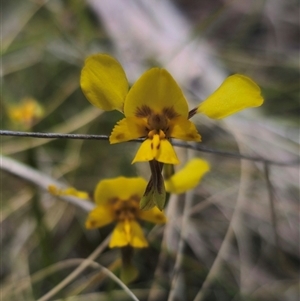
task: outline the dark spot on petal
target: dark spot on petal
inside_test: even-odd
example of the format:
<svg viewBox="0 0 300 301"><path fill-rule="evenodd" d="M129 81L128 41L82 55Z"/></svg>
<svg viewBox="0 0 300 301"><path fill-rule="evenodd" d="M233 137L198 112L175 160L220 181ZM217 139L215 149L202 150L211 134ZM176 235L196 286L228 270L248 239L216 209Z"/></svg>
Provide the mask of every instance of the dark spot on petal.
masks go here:
<svg viewBox="0 0 300 301"><path fill-rule="evenodd" d="M140 200L140 197L137 195L132 195L130 198L130 200L137 202L141 201Z"/></svg>
<svg viewBox="0 0 300 301"><path fill-rule="evenodd" d="M151 108L146 105L142 105L142 106L137 108L135 114L136 117L141 117L139 118L147 117L152 114L152 112Z"/></svg>
<svg viewBox="0 0 300 301"><path fill-rule="evenodd" d="M93 227L97 226L96 225L96 221L95 220L91 220L90 222L90 226Z"/></svg>
<svg viewBox="0 0 300 301"><path fill-rule="evenodd" d="M153 143L151 143L151 148L153 151Z"/></svg>
<svg viewBox="0 0 300 301"><path fill-rule="evenodd" d="M125 137L124 133L120 133L116 135L115 138L119 140L119 139L123 139Z"/></svg>
<svg viewBox="0 0 300 301"><path fill-rule="evenodd" d="M168 107L164 108L162 112L164 116L166 116L168 119L172 119L180 116L180 114L179 114L175 111L173 107Z"/></svg>
<svg viewBox="0 0 300 301"><path fill-rule="evenodd" d="M158 150L160 148L160 144L158 144L156 148Z"/></svg>

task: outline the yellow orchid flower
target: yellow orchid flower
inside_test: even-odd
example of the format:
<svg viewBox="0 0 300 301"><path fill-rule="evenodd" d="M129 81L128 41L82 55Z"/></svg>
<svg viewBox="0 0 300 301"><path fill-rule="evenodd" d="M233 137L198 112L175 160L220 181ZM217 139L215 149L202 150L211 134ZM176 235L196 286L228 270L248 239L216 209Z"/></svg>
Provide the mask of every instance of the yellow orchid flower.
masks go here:
<svg viewBox="0 0 300 301"><path fill-rule="evenodd" d="M166 222L166 218L164 214L155 207L148 211L143 211L139 209L139 202L143 194L147 184L145 180L139 177L133 178L118 177L118 178L103 180L98 183L94 195L96 206L89 214L86 223L86 228L90 229L102 227L113 222L116 222L109 245L110 248L130 246L136 248L143 248L148 246L148 243L138 222L138 220L145 220L157 224L161 224Z"/></svg>
<svg viewBox="0 0 300 301"><path fill-rule="evenodd" d="M173 78L165 69L155 68L145 72L136 82L129 91L126 76L119 62L107 55L98 54L91 56L85 61L85 65L81 74L81 87L83 92L89 101L94 105L105 110L119 110L123 112L125 116L114 128L110 137L110 143L116 143L123 142L142 137L146 138L140 147L132 163L139 161L149 161L154 160L165 163L174 164L178 164L179 161L169 140L171 138L176 138L188 141L200 141L201 139L194 124L187 119L189 114L187 102L181 90Z"/></svg>
<svg viewBox="0 0 300 301"><path fill-rule="evenodd" d="M145 220L157 224L161 224L166 222L166 218L164 214L155 207L148 211L142 211L139 207L139 203L147 184L143 178L137 177L133 178L117 177L118 178L101 180L96 187L94 194L94 198L96 207L90 211L85 225L87 229L99 228L114 222L116 226L113 232L109 248L130 246L136 248L143 248L149 245L137 220ZM69 195L84 199L89 199L89 194L83 191L79 191L72 187L65 189L59 189L54 185L48 185L48 191L52 194L58 196L64 196Z"/></svg>
<svg viewBox="0 0 300 301"><path fill-rule="evenodd" d="M35 99L30 97L25 97L27 98L23 98L19 104L8 106L7 112L10 119L15 123L25 128L27 128L31 127L34 122L35 121L39 119L44 115L44 111L41 105Z"/></svg>
<svg viewBox="0 0 300 301"><path fill-rule="evenodd" d="M145 72L134 84L130 90L126 75L120 63L108 55L102 54L98 54L88 57L82 70L80 83L83 93L92 104L104 110L119 110L126 116L116 124L110 136L110 143L117 143L139 138L145 138L138 150L132 162L149 161L152 175L140 204L142 209L149 209L156 205L160 210L164 207L166 192L161 172L164 164L178 164L179 160L169 139L174 138L183 140L200 142L201 138L194 124L188 120L197 113L202 113L211 118L220 119L246 108L259 106L264 102L260 92L260 88L248 77L238 74L228 77L217 90L197 107L189 111L187 102L180 88L174 79L165 69L153 68Z"/></svg>
<svg viewBox="0 0 300 301"><path fill-rule="evenodd" d="M97 54L88 57L82 70L80 83L83 93L92 104L104 110L118 110L124 113L125 117L114 128L110 137L110 143L117 143L143 137L145 138L132 162L155 160L162 163L177 164L179 161L170 142L170 138L175 138L187 141L201 142L201 138L194 124L188 120L196 113L202 113L211 118L223 118L246 108L259 106L264 102L260 94L260 89L250 78L238 74L228 77L223 83L218 90L205 100L196 108L189 112L187 102L180 88L174 79L165 69L153 68L145 72L134 84L128 92L129 87L125 72L119 62L108 55L102 54Z"/></svg>

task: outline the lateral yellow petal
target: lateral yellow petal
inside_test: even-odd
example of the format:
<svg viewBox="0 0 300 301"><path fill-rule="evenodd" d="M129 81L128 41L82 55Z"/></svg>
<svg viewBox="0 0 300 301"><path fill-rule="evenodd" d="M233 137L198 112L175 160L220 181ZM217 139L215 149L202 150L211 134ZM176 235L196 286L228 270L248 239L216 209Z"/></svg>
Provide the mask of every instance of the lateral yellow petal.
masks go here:
<svg viewBox="0 0 300 301"><path fill-rule="evenodd" d="M213 119L220 119L228 116L246 108L261 106L264 100L261 95L261 91L258 85L248 77L238 74L234 74L236 75L229 76L216 91L200 104L197 110L197 113L202 113Z"/></svg>
<svg viewBox="0 0 300 301"><path fill-rule="evenodd" d="M110 207L101 205L95 208L91 211L90 211L86 221L85 226L88 229L100 228L114 221L114 216L112 211Z"/></svg>
<svg viewBox="0 0 300 301"><path fill-rule="evenodd" d="M153 208L149 210L140 210L139 213L139 218L156 224L162 224L166 223L166 217L163 212L162 212L156 207Z"/></svg>
<svg viewBox="0 0 300 301"><path fill-rule="evenodd" d="M178 117L170 121L170 136L174 138L183 140L188 141L195 141L199 142L201 141L201 137L198 132L194 124L189 120L185 118L181 117Z"/></svg>
<svg viewBox="0 0 300 301"><path fill-rule="evenodd" d="M101 205L109 204L110 201L114 199L127 200L133 196L138 197L142 197L147 184L146 180L140 177L127 178L125 177L118 177L111 179L106 179L99 182L95 190L94 197L96 204Z"/></svg>
<svg viewBox="0 0 300 301"><path fill-rule="evenodd" d="M125 72L119 62L107 55L103 54L95 54L97 55L92 55L87 58L81 73L80 83L82 91L88 100L95 106L107 111L114 110L123 111L123 106L126 95L128 91L128 83Z"/></svg>
<svg viewBox="0 0 300 301"><path fill-rule="evenodd" d="M148 107L155 112L159 113L168 108L172 108L179 115L187 118L188 114L188 107L187 102L180 88L174 79L165 69L154 68L145 72L135 83L127 94L124 106L124 113L126 117L135 116L137 111L137 108Z"/></svg>
<svg viewBox="0 0 300 301"><path fill-rule="evenodd" d="M210 170L210 166L208 162L202 159L195 158L192 159L178 172L165 181L165 185L166 191L173 193L179 194L191 189L195 188L198 184L203 176Z"/></svg>
<svg viewBox="0 0 300 301"><path fill-rule="evenodd" d="M116 126L114 128L109 138L110 143L113 144L127 141L141 137L145 137L147 135L146 126L146 122L144 119L133 117L127 117L118 122Z"/></svg>

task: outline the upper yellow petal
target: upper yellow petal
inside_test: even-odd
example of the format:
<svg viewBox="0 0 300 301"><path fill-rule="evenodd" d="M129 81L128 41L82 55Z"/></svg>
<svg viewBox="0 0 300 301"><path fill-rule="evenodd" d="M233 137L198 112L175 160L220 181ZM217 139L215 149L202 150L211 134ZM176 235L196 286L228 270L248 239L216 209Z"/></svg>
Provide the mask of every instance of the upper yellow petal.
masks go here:
<svg viewBox="0 0 300 301"><path fill-rule="evenodd" d="M262 105L263 101L264 101L261 95L261 91L258 85L248 77L238 74L234 74L236 75L229 76L216 91L205 100L200 105L197 110L197 113L202 113L206 115L211 118L220 119L235 113L246 108L251 107L256 107Z"/></svg>
<svg viewBox="0 0 300 301"><path fill-rule="evenodd" d="M130 178L122 177L118 177L116 178L103 180L99 182L96 188L94 196L96 204L107 204L111 199L117 198L123 200L128 200L130 197L135 196L141 198L145 190L147 183L143 178L139 177Z"/></svg>
<svg viewBox="0 0 300 301"><path fill-rule="evenodd" d="M196 187L200 181L203 176L210 170L210 166L207 161L197 158L192 159L178 172L165 181L165 185L166 191L173 193L179 194Z"/></svg>
<svg viewBox="0 0 300 301"><path fill-rule="evenodd" d="M88 229L100 228L114 221L114 215L110 207L111 206L99 205L91 211L90 211L86 221L85 226Z"/></svg>
<svg viewBox="0 0 300 301"><path fill-rule="evenodd" d="M117 247L123 247L129 245L136 248L140 248L147 247L148 243L144 236L143 232L140 226L136 221L132 220L133 221L129 221L119 222L116 226L112 234L112 236L109 245L110 248Z"/></svg>
<svg viewBox="0 0 300 301"><path fill-rule="evenodd" d="M199 142L201 141L201 137L198 132L195 126L192 122L187 119L180 116L170 121L170 136L174 138L183 140L188 141L195 141Z"/></svg>
<svg viewBox="0 0 300 301"><path fill-rule="evenodd" d="M118 122L116 126L114 128L109 138L110 143L112 144L127 141L141 137L145 137L147 135L146 126L145 128L146 122L144 119L135 117L127 117Z"/></svg>
<svg viewBox="0 0 300 301"><path fill-rule="evenodd" d="M163 163L172 164L177 164L180 162L179 161L171 143L166 139L163 139L159 141L159 147L157 150L157 145L158 145L156 140L152 141L151 139L146 139L141 145L137 152L137 153L132 163L139 162L150 161L155 159L155 160ZM157 135L155 135L155 138L157 138Z"/></svg>
<svg viewBox="0 0 300 301"><path fill-rule="evenodd" d="M166 217L163 212L162 212L156 207L153 208L149 210L140 210L139 213L139 218L156 224L161 224L166 223Z"/></svg>
<svg viewBox="0 0 300 301"><path fill-rule="evenodd" d="M165 109L171 108L179 115L186 117L188 116L188 107L187 102L179 86L173 78L165 69L154 68L145 72L135 83L127 94L124 106L124 113L126 117L135 116L138 108L147 107L157 113L161 112Z"/></svg>
<svg viewBox="0 0 300 301"><path fill-rule="evenodd" d="M81 73L80 84L83 92L87 99L95 106L107 111L114 110L118 110L123 111L123 106L126 95L128 91L128 83L125 72L119 62L107 55L103 54L97 54L88 57L86 61Z"/></svg>

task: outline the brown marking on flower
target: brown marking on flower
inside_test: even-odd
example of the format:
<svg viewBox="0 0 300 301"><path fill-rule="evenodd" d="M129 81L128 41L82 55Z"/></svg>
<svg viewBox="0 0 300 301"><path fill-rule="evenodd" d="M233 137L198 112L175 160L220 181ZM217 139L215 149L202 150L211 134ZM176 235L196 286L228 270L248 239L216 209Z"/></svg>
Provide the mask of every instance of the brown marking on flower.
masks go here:
<svg viewBox="0 0 300 301"><path fill-rule="evenodd" d="M134 201L135 202L139 202L140 200L140 196L139 196L135 194L136 195L132 195L130 198L130 200Z"/></svg>
<svg viewBox="0 0 300 301"><path fill-rule="evenodd" d="M159 214L155 214L155 218L160 221L164 221L165 219L165 217L163 215Z"/></svg>
<svg viewBox="0 0 300 301"><path fill-rule="evenodd" d="M173 107L165 107L164 109L163 107L162 114L165 116L169 119L172 119L180 116L174 109Z"/></svg>
<svg viewBox="0 0 300 301"><path fill-rule="evenodd" d="M89 222L89 226L92 228L96 227L97 222L94 220L90 220Z"/></svg>
<svg viewBox="0 0 300 301"><path fill-rule="evenodd" d="M188 118L189 119L193 117L197 112L198 107L197 109L197 107L189 111Z"/></svg>
<svg viewBox="0 0 300 301"><path fill-rule="evenodd" d="M146 105L142 105L142 106L137 108L135 114L135 116L141 118L150 116L152 113L152 112L151 108Z"/></svg>
<svg viewBox="0 0 300 301"><path fill-rule="evenodd" d="M138 196L134 196L134 198L131 197L127 200L119 200L114 204L112 209L116 220L122 221L127 220L132 220L137 218L138 216L138 212L139 202L136 200L139 200Z"/></svg>
<svg viewBox="0 0 300 301"><path fill-rule="evenodd" d="M167 118L163 115L159 114L152 114L148 116L147 124L148 122L148 124L151 129L159 130L163 130L168 126L168 122Z"/></svg>
<svg viewBox="0 0 300 301"><path fill-rule="evenodd" d="M118 134L114 137L118 140L120 140L124 138L125 137L124 133L120 133Z"/></svg>
<svg viewBox="0 0 300 301"><path fill-rule="evenodd" d="M110 199L109 200L109 204L112 205L116 204L119 200L119 198L115 197Z"/></svg>
<svg viewBox="0 0 300 301"><path fill-rule="evenodd" d="M151 148L153 151L153 142L151 142Z"/></svg>

